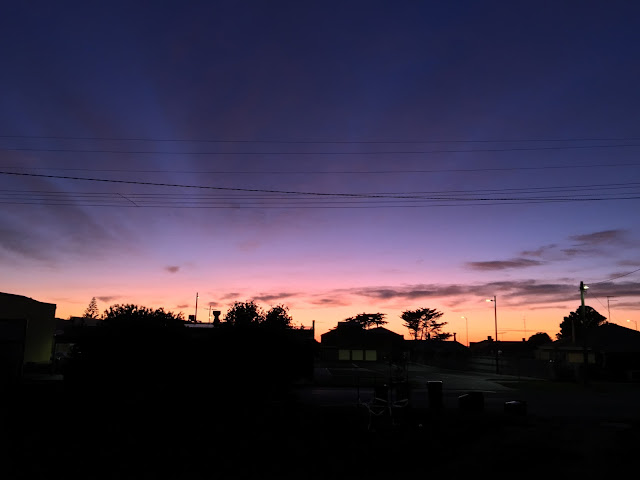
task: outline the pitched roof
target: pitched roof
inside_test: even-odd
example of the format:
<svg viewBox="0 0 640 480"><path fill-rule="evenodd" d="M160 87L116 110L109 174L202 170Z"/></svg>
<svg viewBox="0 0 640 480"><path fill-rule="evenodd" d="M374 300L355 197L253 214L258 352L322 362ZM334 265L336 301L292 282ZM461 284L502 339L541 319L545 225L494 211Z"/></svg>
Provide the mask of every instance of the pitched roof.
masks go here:
<svg viewBox="0 0 640 480"><path fill-rule="evenodd" d="M605 323L589 331L587 337L587 346L592 349L605 350L611 352L640 352L640 332L612 323ZM563 339L544 346L543 348L572 347L571 339ZM579 339L576 346L582 347L582 343Z"/></svg>
<svg viewBox="0 0 640 480"><path fill-rule="evenodd" d="M321 343L328 345L333 344L367 344L371 342L375 343L393 341L403 341L403 336L383 327L379 327L370 329L364 329L358 326L347 325L339 323L336 328L321 335Z"/></svg>

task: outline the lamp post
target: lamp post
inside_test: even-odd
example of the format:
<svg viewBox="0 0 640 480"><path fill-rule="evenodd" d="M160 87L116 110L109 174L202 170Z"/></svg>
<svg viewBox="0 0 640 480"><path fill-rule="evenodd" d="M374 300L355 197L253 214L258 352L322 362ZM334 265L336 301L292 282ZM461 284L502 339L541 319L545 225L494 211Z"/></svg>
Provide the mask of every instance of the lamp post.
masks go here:
<svg viewBox="0 0 640 480"><path fill-rule="evenodd" d="M629 323L634 322L635 324L635 328L637 332L638 330L638 326L637 321L633 320L626 319L628 320L625 320Z"/></svg>
<svg viewBox="0 0 640 480"><path fill-rule="evenodd" d="M466 339L467 347L469 347L468 329L468 318L464 316L461 316L462 319L465 319L466 331Z"/></svg>
<svg viewBox="0 0 640 480"><path fill-rule="evenodd" d="M497 320L497 299L495 295L494 294L493 299L488 299L485 301L489 302L493 302L494 304L494 313L495 335L495 341L496 343L495 348L496 370L496 374L499 374L499 366L498 359L499 361L498 351L497 340L498 342Z"/></svg>
<svg viewBox="0 0 640 480"><path fill-rule="evenodd" d="M585 292L589 287L581 281L580 284L581 306L582 327L583 343L583 356L584 380L585 386L588 382L588 361L587 338L587 324L585 304L584 298Z"/></svg>

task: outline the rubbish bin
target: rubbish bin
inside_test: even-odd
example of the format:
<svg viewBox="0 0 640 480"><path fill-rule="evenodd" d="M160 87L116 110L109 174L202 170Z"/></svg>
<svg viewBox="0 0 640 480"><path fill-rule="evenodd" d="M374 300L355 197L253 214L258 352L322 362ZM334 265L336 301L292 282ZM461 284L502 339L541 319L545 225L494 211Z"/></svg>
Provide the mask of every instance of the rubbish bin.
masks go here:
<svg viewBox="0 0 640 480"><path fill-rule="evenodd" d="M427 383L428 395L429 407L433 409L441 409L443 405L443 381L428 381Z"/></svg>
<svg viewBox="0 0 640 480"><path fill-rule="evenodd" d="M477 391L472 391L474 392L469 392L458 397L458 401L460 410L467 412L482 412L484 409L484 396L483 392Z"/></svg>
<svg viewBox="0 0 640 480"><path fill-rule="evenodd" d="M512 401L508 401L504 403L504 413L508 414L520 416L525 416L527 412L527 405L526 401L516 400Z"/></svg>

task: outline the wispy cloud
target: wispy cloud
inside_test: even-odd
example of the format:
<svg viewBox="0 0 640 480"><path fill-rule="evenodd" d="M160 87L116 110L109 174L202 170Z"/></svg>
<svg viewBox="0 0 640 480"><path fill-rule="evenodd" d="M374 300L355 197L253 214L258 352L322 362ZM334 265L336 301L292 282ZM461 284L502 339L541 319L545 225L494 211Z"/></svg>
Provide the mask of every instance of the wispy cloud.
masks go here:
<svg viewBox="0 0 640 480"><path fill-rule="evenodd" d="M307 300L307 303L317 306L326 307L337 307L346 306L350 304L349 300L344 294L330 295L325 294L315 298L315 297Z"/></svg>
<svg viewBox="0 0 640 480"><path fill-rule="evenodd" d="M238 300L238 299L241 294L242 293L236 292L227 292L229 293L221 294L220 296L221 300L225 301L226 300Z"/></svg>
<svg viewBox="0 0 640 480"><path fill-rule="evenodd" d="M620 229L612 229L585 234L569 236L572 241L578 242L579 245L586 246L591 246L607 244L615 244L626 243L626 237L627 233L626 230Z"/></svg>
<svg viewBox="0 0 640 480"><path fill-rule="evenodd" d="M525 258L515 258L508 260L480 261L472 262L467 262L466 265L470 268L475 270L490 271L510 269L528 268L543 265L542 261Z"/></svg>
<svg viewBox="0 0 640 480"><path fill-rule="evenodd" d="M333 298L339 294L346 300L349 296L369 298L373 300L386 301L413 302L417 300L446 302L450 305L469 301L470 298L487 298L498 294L500 302L513 306L518 306L531 308L538 305L563 303L575 301L579 302L578 288L577 284L563 281L547 282L542 282L536 279L526 280L491 282L466 285L452 284L423 284L396 286L375 286L341 290L320 298ZM602 296L611 295L631 297L637 297L640 286L640 282L628 282L598 285L598 294Z"/></svg>
<svg viewBox="0 0 640 480"><path fill-rule="evenodd" d="M617 265L621 266L632 267L640 267L640 260L622 260L617 262Z"/></svg>
<svg viewBox="0 0 640 480"><path fill-rule="evenodd" d="M483 261L471 261L464 263L467 268L480 271L495 271L530 268L547 264L556 261L567 261L588 255L602 255L608 252L608 247L620 247L632 245L628 238L628 231L623 229L612 229L583 234L571 235L561 242L542 245L536 248L528 249L520 251L519 256L511 259ZM636 260L617 264L624 266L631 266L640 265Z"/></svg>
<svg viewBox="0 0 640 480"><path fill-rule="evenodd" d="M30 232L26 229L21 229L14 226L10 227L8 222L2 222L5 224L0 227L0 252L4 251L10 256L16 255L34 260L43 261L47 261L51 260L50 249L47 248L47 240L44 236L32 231Z"/></svg>
<svg viewBox="0 0 640 480"><path fill-rule="evenodd" d="M298 293L290 292L279 292L281 293L268 294L262 293L253 297L253 300L257 302L262 302L269 303L280 300L284 300L298 295Z"/></svg>
<svg viewBox="0 0 640 480"><path fill-rule="evenodd" d="M548 253L553 251L557 248L557 244L549 244L537 248L533 250L526 250L521 252L520 255L526 257L543 257Z"/></svg>
<svg viewBox="0 0 640 480"><path fill-rule="evenodd" d="M4 253L19 259L24 259L53 264L64 263L67 259L88 258L94 259L107 258L116 248L121 254L131 236L123 222L112 222L107 215L99 217L90 213L87 208L76 205L76 200L66 191L60 190L54 182L40 181L38 189L57 195L56 200L63 203L64 207L52 205L24 206L0 212L0 256ZM25 181L21 180L19 185L24 185Z"/></svg>
<svg viewBox="0 0 640 480"><path fill-rule="evenodd" d="M110 303L116 300L121 297L118 295L112 295L110 296L97 296L96 299L102 302L106 303Z"/></svg>
<svg viewBox="0 0 640 480"><path fill-rule="evenodd" d="M167 266L163 269L170 273L177 273L180 269L180 267L178 266Z"/></svg>
<svg viewBox="0 0 640 480"><path fill-rule="evenodd" d="M219 304L224 311L230 301L243 301L251 299L259 303L284 303L295 302L298 306L306 305L312 308L335 308L356 305L360 308L364 301L373 308L383 311L390 308L396 309L411 308L422 303L432 306L436 304L455 310L461 305L476 301L482 302L496 294L499 307L514 307L527 310L562 309L570 311L578 307L580 302L578 287L579 282L572 278L559 278L551 280L543 280L530 278L511 281L496 281L468 284L445 283L387 285L374 285L303 293L297 292L262 292L257 294L232 292L220 296ZM586 298L587 304L597 309L599 305L598 299L614 296L618 297L616 301L620 306L628 304L631 309L636 307L640 284L637 280L618 283L610 282L600 284L595 288L590 289ZM210 302L210 306L216 306L214 302ZM186 304L178 308L188 308Z"/></svg>
<svg viewBox="0 0 640 480"><path fill-rule="evenodd" d="M248 252L256 250L261 246L261 242L259 240L253 239L250 239L239 242L237 245L237 249L244 252Z"/></svg>

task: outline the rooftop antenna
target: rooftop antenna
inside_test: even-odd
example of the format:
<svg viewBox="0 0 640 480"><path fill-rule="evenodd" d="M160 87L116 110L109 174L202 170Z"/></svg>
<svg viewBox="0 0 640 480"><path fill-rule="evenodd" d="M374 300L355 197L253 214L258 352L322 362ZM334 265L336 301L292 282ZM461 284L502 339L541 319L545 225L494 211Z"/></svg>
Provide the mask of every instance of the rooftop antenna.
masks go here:
<svg viewBox="0 0 640 480"><path fill-rule="evenodd" d="M608 317L607 321L611 322L611 317L610 310L609 299L611 298L615 298L615 296L607 296L607 301Z"/></svg>

